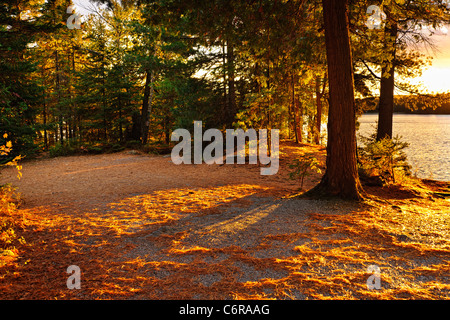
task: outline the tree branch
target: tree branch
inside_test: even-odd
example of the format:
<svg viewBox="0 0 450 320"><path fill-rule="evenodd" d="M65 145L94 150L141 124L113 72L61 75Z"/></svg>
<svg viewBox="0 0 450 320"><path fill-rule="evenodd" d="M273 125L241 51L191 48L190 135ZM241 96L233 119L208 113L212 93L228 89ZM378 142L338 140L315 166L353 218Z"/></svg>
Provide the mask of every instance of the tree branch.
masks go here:
<svg viewBox="0 0 450 320"><path fill-rule="evenodd" d="M357 59L362 62L367 69L371 74L374 77L379 80L381 80L381 77L375 74L363 59L359 58L361 59Z"/></svg>

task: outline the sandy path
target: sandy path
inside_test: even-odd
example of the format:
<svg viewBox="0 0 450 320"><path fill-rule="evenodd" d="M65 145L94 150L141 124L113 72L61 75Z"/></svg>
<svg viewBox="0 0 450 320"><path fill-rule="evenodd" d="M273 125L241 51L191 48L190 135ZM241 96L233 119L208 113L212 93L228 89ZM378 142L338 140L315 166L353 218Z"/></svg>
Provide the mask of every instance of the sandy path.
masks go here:
<svg viewBox="0 0 450 320"><path fill-rule="evenodd" d="M278 187L283 190L299 188L297 184L291 181L286 181L286 175L260 176L259 166L241 165L174 165L168 156L133 155L127 152L112 154L88 156L79 156L56 158L25 162L23 166L23 178L19 181L15 176L16 172L12 167L3 171L0 177L0 183L12 182L14 186L18 187L27 208L43 205L54 205L95 207L120 200L129 196L148 193L154 191L181 188L211 187L239 183L249 183L272 187Z"/></svg>

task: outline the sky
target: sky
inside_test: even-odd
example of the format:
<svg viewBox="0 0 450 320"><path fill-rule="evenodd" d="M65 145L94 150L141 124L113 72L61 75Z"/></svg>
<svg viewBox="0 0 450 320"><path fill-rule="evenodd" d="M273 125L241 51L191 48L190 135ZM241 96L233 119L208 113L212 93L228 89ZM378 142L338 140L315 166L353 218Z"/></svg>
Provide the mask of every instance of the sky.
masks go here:
<svg viewBox="0 0 450 320"><path fill-rule="evenodd" d="M436 34L431 37L436 47L437 51L433 52L425 50L422 50L423 53L433 56L432 65L423 72L421 77L409 80L414 84L422 83L427 90L438 93L443 92L450 91L450 25L447 26L439 30ZM92 6L89 0L72 0L78 12L83 15L89 15L89 10L85 9Z"/></svg>
<svg viewBox="0 0 450 320"><path fill-rule="evenodd" d="M450 91L450 26L447 26L448 31L447 34L435 35L431 37L434 41L436 46L439 51L430 55L433 57L432 64L428 69L424 71L421 77L412 81L412 82L416 83L421 80L427 88L431 91L437 92L441 92Z"/></svg>

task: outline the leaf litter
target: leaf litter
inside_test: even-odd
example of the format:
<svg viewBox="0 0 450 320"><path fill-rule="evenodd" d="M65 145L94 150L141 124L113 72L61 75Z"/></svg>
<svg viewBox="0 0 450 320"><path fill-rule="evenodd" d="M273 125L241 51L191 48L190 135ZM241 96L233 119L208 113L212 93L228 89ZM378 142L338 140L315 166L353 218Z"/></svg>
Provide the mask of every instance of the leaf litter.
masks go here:
<svg viewBox="0 0 450 320"><path fill-rule="evenodd" d="M356 204L338 200L317 200L297 197L301 192L298 184L290 180L287 165L291 159L313 151L324 164L324 148L285 142L281 144L280 174L273 176L260 176L258 165L190 166L175 166L162 156L118 154L61 158L24 163L22 180L16 183L24 201L18 209L2 213L21 226L15 232L26 241L16 244L12 257L0 256L0 295L2 299L450 299L450 215L447 199L433 196L434 192L448 192L448 183L415 180L405 187L405 183L386 187L367 187L368 200ZM77 264L81 270L81 290L69 290L66 285L67 277L66 268ZM368 265L378 265L381 271L381 290L369 290L366 283L370 275L367 271ZM315 173L305 181L305 189L314 186L321 177ZM16 173L4 170L1 179L10 179Z"/></svg>

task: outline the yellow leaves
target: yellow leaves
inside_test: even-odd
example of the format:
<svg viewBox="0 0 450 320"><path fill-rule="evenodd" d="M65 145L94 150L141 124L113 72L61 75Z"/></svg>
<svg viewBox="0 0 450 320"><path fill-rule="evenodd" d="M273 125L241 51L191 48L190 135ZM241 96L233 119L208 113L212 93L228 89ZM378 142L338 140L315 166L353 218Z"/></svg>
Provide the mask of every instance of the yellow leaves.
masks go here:
<svg viewBox="0 0 450 320"><path fill-rule="evenodd" d="M23 157L19 155L9 162L4 165L9 166L15 166L18 171L18 175L17 176L19 180L21 179L22 175L22 166L18 164L18 160L19 162ZM11 152L12 148L12 141L7 141L5 145L1 146L0 147L0 156L5 156L7 155ZM8 139L8 134L6 133L2 135L4 139Z"/></svg>
<svg viewBox="0 0 450 320"><path fill-rule="evenodd" d="M20 180L22 176L22 165L19 165L18 163L23 157L19 155L20 156L17 156L12 160L4 165L9 166L15 166L17 170L18 174L17 175L18 179Z"/></svg>
<svg viewBox="0 0 450 320"><path fill-rule="evenodd" d="M11 151L12 146L12 142L11 141L7 141L5 145L1 146L0 147L0 155L8 155ZM4 135L3 133L3 138L6 139L8 138L8 134L6 132Z"/></svg>
<svg viewBox="0 0 450 320"><path fill-rule="evenodd" d="M23 226L17 217L16 212L16 207L14 204L15 199L14 189L8 185L0 189L0 266L8 264L15 261L18 256L19 252L15 246L24 244L25 242L22 236L17 235L17 231Z"/></svg>
<svg viewBox="0 0 450 320"><path fill-rule="evenodd" d="M173 254L178 254L182 255L184 254L203 253L207 253L211 251L213 249L197 246L193 246L195 247L187 248L183 247L180 249L172 248L168 251Z"/></svg>
<svg viewBox="0 0 450 320"><path fill-rule="evenodd" d="M22 167L21 165L17 165L16 167L18 171L18 172L17 176L19 180L21 179L22 175Z"/></svg>
<svg viewBox="0 0 450 320"><path fill-rule="evenodd" d="M0 155L8 155L10 151L10 149L5 146L0 146Z"/></svg>

